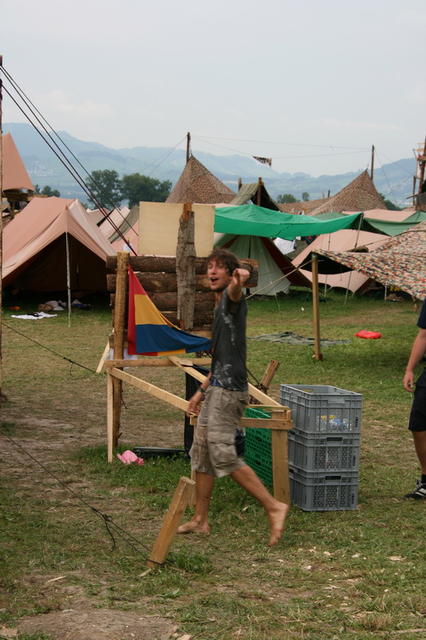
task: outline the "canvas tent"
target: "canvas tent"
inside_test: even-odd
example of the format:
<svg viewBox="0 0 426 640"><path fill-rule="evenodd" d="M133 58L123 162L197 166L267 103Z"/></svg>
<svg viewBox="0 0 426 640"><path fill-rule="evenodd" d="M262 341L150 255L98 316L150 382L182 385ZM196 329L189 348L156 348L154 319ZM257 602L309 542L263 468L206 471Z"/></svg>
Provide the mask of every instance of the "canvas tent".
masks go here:
<svg viewBox="0 0 426 640"><path fill-rule="evenodd" d="M215 222L215 232L226 234L218 240L216 244L230 248L237 256L256 259L259 263L259 272L258 287L252 291L269 296L281 291L287 292L291 284L310 287L309 279L305 274L301 273L292 266L290 260L278 250L272 242L273 238L293 239L300 235L315 235L353 226L361 223L362 214L354 214L350 216L331 216L326 220L284 213L251 204L246 205L222 207L216 207Z"/></svg>
<svg viewBox="0 0 426 640"><path fill-rule="evenodd" d="M412 210L402 211L392 211L380 209L375 209L364 212L363 220L359 229L347 229L319 236L293 259L293 265L299 267L310 262L310 255L321 250L339 252L346 251L365 246L369 251L373 251L387 241L389 237L403 232L418 222L420 216L412 214ZM319 268L318 281L322 284L332 287L344 288L354 293L363 291L368 285L370 278L365 274L354 270L350 271L329 273L323 273L321 262ZM313 276L308 269L301 269L302 273L311 281ZM321 214L316 219L326 219L327 215Z"/></svg>
<svg viewBox="0 0 426 640"><path fill-rule="evenodd" d="M295 212L304 213L313 216L323 213L349 211L365 211L375 209L387 209L383 199L376 189L367 169L358 176L336 194L330 197L308 202L293 203L279 206L280 210L288 212Z"/></svg>
<svg viewBox="0 0 426 640"><path fill-rule="evenodd" d="M107 256L115 253L110 243L105 239L88 213L78 200L51 197L49 198L35 198L4 228L3 243L3 286L12 285L22 290L43 291L56 291L67 290L67 277L72 290L83 291L106 290L105 261Z"/></svg>
<svg viewBox="0 0 426 640"><path fill-rule="evenodd" d="M234 198L235 193L224 184L207 169L201 162L191 155L188 160L180 177L165 202L172 203L196 203L205 204L228 203Z"/></svg>
<svg viewBox="0 0 426 640"><path fill-rule="evenodd" d="M28 193L33 194L34 187L19 153L10 132L2 136L2 150L3 154L2 173L2 188L4 196L11 205L12 209L18 209L18 202L28 202Z"/></svg>
<svg viewBox="0 0 426 640"><path fill-rule="evenodd" d="M331 260L339 266L358 271L388 287L395 287L419 299L426 299L426 220L397 236L389 239L378 248L368 253L361 253L348 251L338 252L318 250L318 262L321 263L321 255Z"/></svg>
<svg viewBox="0 0 426 640"><path fill-rule="evenodd" d="M280 210L277 204L272 198L267 191L261 178L257 181L259 182L242 184L237 193L230 203L233 205L243 205L248 203L252 203L258 206L276 211Z"/></svg>

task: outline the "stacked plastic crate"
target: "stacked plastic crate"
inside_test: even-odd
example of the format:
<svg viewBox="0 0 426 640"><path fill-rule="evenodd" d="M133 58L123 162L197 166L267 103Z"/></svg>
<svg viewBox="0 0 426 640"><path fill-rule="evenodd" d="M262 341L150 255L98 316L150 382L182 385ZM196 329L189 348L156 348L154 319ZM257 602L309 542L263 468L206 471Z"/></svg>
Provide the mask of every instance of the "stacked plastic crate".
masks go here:
<svg viewBox="0 0 426 640"><path fill-rule="evenodd" d="M327 385L291 385L281 384L280 389L280 402L291 409L294 428L289 434L289 461L292 499L293 503L307 511L348 510L356 508L358 498L360 439L362 400L362 395Z"/></svg>

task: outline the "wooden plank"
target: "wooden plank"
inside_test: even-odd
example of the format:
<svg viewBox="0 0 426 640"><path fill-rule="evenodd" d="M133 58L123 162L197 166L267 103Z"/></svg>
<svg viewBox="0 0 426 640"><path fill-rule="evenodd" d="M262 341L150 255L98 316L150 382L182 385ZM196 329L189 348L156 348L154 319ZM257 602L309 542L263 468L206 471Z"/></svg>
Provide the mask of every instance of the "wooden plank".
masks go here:
<svg viewBox="0 0 426 640"><path fill-rule="evenodd" d="M271 435L272 463L273 489L274 497L278 500L287 504L290 504L291 499L289 481L288 458L288 435L286 431L273 430Z"/></svg>
<svg viewBox="0 0 426 640"><path fill-rule="evenodd" d="M291 421L287 421L280 419L246 418L240 418L240 425L245 428L247 427L258 428L262 428L276 430L290 430L293 428L293 424Z"/></svg>
<svg viewBox="0 0 426 640"><path fill-rule="evenodd" d="M110 349L109 340L108 340L105 347L97 367L96 372L98 374L102 373L104 369L107 356L108 356Z"/></svg>
<svg viewBox="0 0 426 640"><path fill-rule="evenodd" d="M113 379L111 375L107 372L107 455L108 463L111 463L113 458Z"/></svg>
<svg viewBox="0 0 426 640"><path fill-rule="evenodd" d="M106 360L104 364L104 368L118 367L116 368L127 367L159 367L176 366L175 363L171 362L169 357L143 357L136 359ZM211 364L211 358L207 357L202 358L194 358L188 361L201 366Z"/></svg>
<svg viewBox="0 0 426 640"><path fill-rule="evenodd" d="M268 364L266 369L260 382L260 389L266 393L277 370L280 364L280 362L276 360L271 360Z"/></svg>
<svg viewBox="0 0 426 640"><path fill-rule="evenodd" d="M187 411L188 401L185 400L169 392L119 369L115 368L110 369L110 374L116 378L133 386L138 388L147 393L185 412Z"/></svg>
<svg viewBox="0 0 426 640"><path fill-rule="evenodd" d="M159 534L152 549L147 565L150 567L154 567L164 562L182 517L191 495L195 482L187 477L181 477L175 491L169 508L165 515Z"/></svg>

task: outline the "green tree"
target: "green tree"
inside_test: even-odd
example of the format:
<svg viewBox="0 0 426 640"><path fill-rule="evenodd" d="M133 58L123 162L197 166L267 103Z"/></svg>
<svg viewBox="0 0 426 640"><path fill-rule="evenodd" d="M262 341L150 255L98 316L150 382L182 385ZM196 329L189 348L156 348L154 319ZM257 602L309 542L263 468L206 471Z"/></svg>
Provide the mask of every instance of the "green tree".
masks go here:
<svg viewBox="0 0 426 640"><path fill-rule="evenodd" d="M399 211L402 209L396 205L391 201L385 197L382 193L378 194L381 196L384 201L385 204L387 209L390 210Z"/></svg>
<svg viewBox="0 0 426 640"><path fill-rule="evenodd" d="M128 205L130 208L141 201L165 202L170 192L172 184L169 180L162 181L137 173L123 176L122 183L122 190L123 198L128 200Z"/></svg>
<svg viewBox="0 0 426 640"><path fill-rule="evenodd" d="M310 194L307 192L303 192L302 195L302 199L305 203L306 202L310 200Z"/></svg>
<svg viewBox="0 0 426 640"><path fill-rule="evenodd" d="M60 193L58 190L54 189L47 185L45 186L40 190L40 189L39 185L35 185L35 193L41 195L48 197L57 196L55 197L60 197Z"/></svg>
<svg viewBox="0 0 426 640"><path fill-rule="evenodd" d="M107 170L93 170L86 182L90 190L95 196L97 200L103 207L112 208L118 205L122 199L122 183L117 172L114 170L105 169ZM90 197L90 201L97 206L97 202Z"/></svg>
<svg viewBox="0 0 426 640"><path fill-rule="evenodd" d="M291 194L280 194L279 196L278 194L277 201L279 203L292 203L297 202L297 199Z"/></svg>

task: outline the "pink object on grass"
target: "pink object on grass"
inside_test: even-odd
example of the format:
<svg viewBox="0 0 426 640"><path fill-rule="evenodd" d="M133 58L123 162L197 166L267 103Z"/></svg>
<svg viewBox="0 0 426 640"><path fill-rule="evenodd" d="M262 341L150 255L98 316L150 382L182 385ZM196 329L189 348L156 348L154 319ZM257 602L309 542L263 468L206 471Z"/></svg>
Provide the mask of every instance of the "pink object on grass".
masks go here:
<svg viewBox="0 0 426 640"><path fill-rule="evenodd" d="M128 464L135 463L139 465L143 465L144 464L144 460L143 459L138 457L135 453L130 450L127 450L120 454L118 452L117 457L118 459L125 464Z"/></svg>

